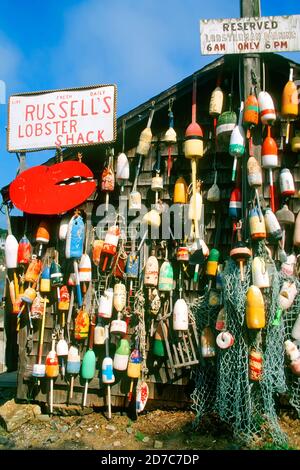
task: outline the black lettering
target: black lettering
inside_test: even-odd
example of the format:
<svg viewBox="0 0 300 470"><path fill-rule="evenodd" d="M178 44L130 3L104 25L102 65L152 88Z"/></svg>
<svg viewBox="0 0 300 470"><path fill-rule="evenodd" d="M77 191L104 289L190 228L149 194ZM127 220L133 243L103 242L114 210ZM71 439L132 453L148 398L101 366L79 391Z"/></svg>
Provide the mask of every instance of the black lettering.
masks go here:
<svg viewBox="0 0 300 470"><path fill-rule="evenodd" d="M223 31L229 31L229 24L228 23L224 23L223 26Z"/></svg>
<svg viewBox="0 0 300 470"><path fill-rule="evenodd" d="M277 21L272 21L271 23L271 27L272 29L276 29L278 26L278 25Z"/></svg>

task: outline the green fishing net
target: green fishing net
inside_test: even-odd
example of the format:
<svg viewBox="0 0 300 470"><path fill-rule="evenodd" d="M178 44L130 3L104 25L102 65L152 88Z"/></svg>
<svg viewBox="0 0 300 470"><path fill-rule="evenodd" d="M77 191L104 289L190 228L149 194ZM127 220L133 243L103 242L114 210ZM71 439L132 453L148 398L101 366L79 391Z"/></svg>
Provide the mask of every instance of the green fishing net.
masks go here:
<svg viewBox="0 0 300 470"><path fill-rule="evenodd" d="M199 425L204 415L209 412L215 412L222 420L230 425L236 439L243 443L250 444L260 439L270 438L277 446L286 446L287 437L280 427L278 420L278 403L281 394L286 394L300 417L300 378L291 372L285 352L284 341L288 339L292 340L291 331L300 310L300 295L298 294L290 309L283 310L278 326L273 325L278 307L278 295L284 280L293 280L296 284L299 293L300 283L297 278L288 277L276 268L275 263L269 257L263 243L257 245L257 255L262 256L268 264L271 275L271 287L263 290L266 313L266 327L261 330L251 330L247 328L245 320L246 294L251 282L251 262L245 268L245 280L241 283L239 266L231 259L227 259L223 273L222 302L226 316L226 329L234 336L234 344L227 349L221 349L216 346L216 356L212 358L202 358L199 365L193 372L195 388L191 396L193 402L192 407L196 413L195 426ZM200 332L209 324L216 337L219 332L215 328L217 316L222 306L210 306L208 291L190 306ZM254 382L249 379L249 351L254 348L263 354L263 371L261 380Z"/></svg>

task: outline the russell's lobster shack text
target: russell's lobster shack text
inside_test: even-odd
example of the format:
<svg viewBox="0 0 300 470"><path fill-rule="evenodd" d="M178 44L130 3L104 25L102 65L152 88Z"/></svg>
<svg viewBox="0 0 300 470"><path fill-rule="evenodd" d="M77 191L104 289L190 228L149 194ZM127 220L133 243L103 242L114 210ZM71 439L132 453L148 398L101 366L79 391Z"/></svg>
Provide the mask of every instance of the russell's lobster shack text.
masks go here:
<svg viewBox="0 0 300 470"><path fill-rule="evenodd" d="M88 89L66 90L38 94L16 95L10 97L9 106L8 151L35 150L46 148L64 147L80 145L85 145L109 142L115 140L115 100L116 90L114 85L108 85Z"/></svg>

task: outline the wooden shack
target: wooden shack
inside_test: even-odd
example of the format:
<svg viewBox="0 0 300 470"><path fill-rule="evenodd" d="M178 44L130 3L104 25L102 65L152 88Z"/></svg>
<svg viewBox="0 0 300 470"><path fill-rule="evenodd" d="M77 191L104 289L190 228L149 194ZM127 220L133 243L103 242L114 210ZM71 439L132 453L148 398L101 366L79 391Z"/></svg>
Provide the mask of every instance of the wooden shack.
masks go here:
<svg viewBox="0 0 300 470"><path fill-rule="evenodd" d="M120 117L117 122L117 140L113 147L115 157L122 151L123 129L125 122L126 130L125 151L130 161L131 175L122 194L118 185L110 196L110 202L117 208L121 199L125 204L131 190L136 168L136 148L141 131L145 128L151 107L155 109L152 125L153 138L150 152L143 165L137 188L142 195L143 204L149 208L155 201L155 194L151 189L151 180L156 159L159 152L162 160L163 189L159 198L168 205L172 205L174 186L177 178L182 175L189 185L191 181L190 161L184 158L183 144L186 129L191 120L192 88L195 76L197 80L197 122L202 126L204 137L204 157L199 161L197 178L201 180L204 205L204 239L209 248L217 245L224 261L228 255L232 242L232 221L228 215L229 198L234 185L231 180L232 158L228 153L216 152L213 123L213 119L208 113L210 97L219 80L226 97L231 92L233 100L233 109L237 112L244 95L241 82L241 58L237 55L222 57ZM11 303L7 293L5 323L7 338L7 356L11 371L17 364L18 370L17 399L47 401L48 379L42 379L39 384L31 376L32 367L36 360L39 331L38 323L30 330L26 317L22 318L18 334L16 334L16 317L11 314ZM174 370L167 357L159 363L151 358L151 321L146 321L147 349L149 353L147 362L148 374L145 378L149 387L149 406L161 405L183 407L190 401L192 368L199 367L200 348L199 343L199 332L194 331L192 339L198 362ZM279 114L282 90L288 79L290 66L294 68L294 79L300 78L300 65L276 54L261 54L265 72L265 89L272 95ZM93 237L102 238L105 230L98 208L104 201L104 194L98 190L79 208L84 214L89 234L88 247L92 242ZM82 154L83 162L91 168L95 178L99 178L108 154L109 145L64 150L62 160L76 159L79 150ZM279 117L274 125L273 136L277 141L282 164L292 171L296 186L299 185L300 176L298 155L285 148L283 154L283 123ZM98 358L96 375L89 385L88 406L104 406L106 390L101 381L101 363L104 353L103 348L95 349ZM74 398L70 401L68 397L68 382L59 378L54 382L54 403L82 404L83 385L78 375L75 380ZM25 214L24 217L12 217L13 232L19 240L25 231L33 245L36 228L42 217ZM177 143L172 148L172 170L169 179L166 174L167 148L163 142L163 136L168 127L168 111L171 103L174 116L174 125L177 135ZM112 388L112 405L124 407L130 383L126 376L120 374ZM204 274L196 288L190 281L189 275L185 279L184 297L191 303L205 291L207 281ZM58 228L62 216L49 217L51 228L51 237L48 252L50 258L54 249L62 251L58 238ZM48 309L43 351L45 356L49 350L55 315L52 303ZM217 185L221 191L221 201L217 204L207 201L206 195L213 182L217 170ZM93 280L91 288L104 289L106 280L93 265ZM175 261L175 251L181 241L172 238L167 241L170 261ZM267 207L269 198L268 180L266 176L260 200L262 207ZM257 158L260 158L261 129L253 135ZM133 281L133 294L130 300L131 312L134 312L134 300L140 284L138 279ZM296 214L300 207L297 193L290 201L289 208ZM158 258L162 263L160 234L154 247ZM151 240L147 239L142 249L145 258L150 254ZM132 242L125 237L122 249L128 254L132 248ZM175 268L175 286L173 301L178 295L177 277L179 272ZM57 155L44 164L51 165L61 158ZM6 187L1 191L5 202L9 204ZM277 187L279 169L274 171L274 179ZM80 347L82 355L86 348L85 344ZM251 201L251 192L248 187L248 196ZM135 240L135 249L141 240ZM245 227L245 237L250 236ZM116 346L111 344L111 354ZM92 315L94 306L89 304ZM228 109L228 100L223 109ZM299 126L298 120L293 127ZM60 257L62 266L65 261Z"/></svg>

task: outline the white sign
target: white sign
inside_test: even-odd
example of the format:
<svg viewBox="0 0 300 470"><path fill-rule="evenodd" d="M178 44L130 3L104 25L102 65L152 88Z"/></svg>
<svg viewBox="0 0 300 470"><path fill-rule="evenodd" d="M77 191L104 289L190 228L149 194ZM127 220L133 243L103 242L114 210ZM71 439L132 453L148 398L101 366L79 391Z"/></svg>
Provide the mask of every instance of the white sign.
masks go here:
<svg viewBox="0 0 300 470"><path fill-rule="evenodd" d="M61 147L85 146L113 142L116 138L116 85L98 85L97 86L72 89L57 90L49 92L40 92L16 95L12 95L9 99L8 114L8 127L7 146L9 152L22 151L31 151Z"/></svg>
<svg viewBox="0 0 300 470"><path fill-rule="evenodd" d="M300 15L294 15L292 16L252 17L246 17L234 19L226 19L200 20L200 30L201 54L205 55L220 54L237 54L253 52L275 52L300 51Z"/></svg>

